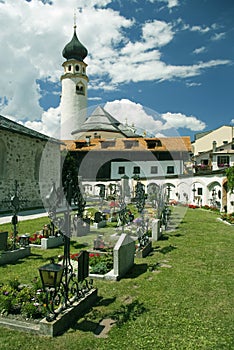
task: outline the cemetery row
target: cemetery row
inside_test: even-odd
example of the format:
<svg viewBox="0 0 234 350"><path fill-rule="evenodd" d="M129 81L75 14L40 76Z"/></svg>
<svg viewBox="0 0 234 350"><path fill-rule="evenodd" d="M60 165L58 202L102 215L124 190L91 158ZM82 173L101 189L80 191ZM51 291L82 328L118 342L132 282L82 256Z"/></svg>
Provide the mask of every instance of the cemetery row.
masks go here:
<svg viewBox="0 0 234 350"><path fill-rule="evenodd" d="M60 191L53 186L52 190L48 199L50 225L45 225L41 233L41 248L49 248L63 243L64 251L61 261L50 260L51 262L39 268L42 286L41 296L35 306L35 297L33 305L36 309L41 308L40 318L43 314L47 316L38 332L41 333L43 328L45 334L54 335L61 332L61 325L65 323L59 321L69 310L75 315L74 309L84 310L94 303L97 296L97 291L93 286L93 278L99 275L91 272L95 272L94 266L90 267L92 255L87 251L80 251L75 258L70 255L70 240L73 235L88 235L91 227L97 230L108 225L115 217L116 223L116 233L112 236L114 244L107 246L101 235L96 238L93 243L94 252L91 253L100 265L100 257L104 256L111 269L102 275L104 279L119 280L134 266L134 257L143 258L152 250L152 240L158 240L161 234L162 223L166 226L169 214L165 201L161 200L157 208L157 218L145 216L146 212L145 205L146 198L143 185L139 181L137 185L135 203L137 210L136 220L121 196L118 201L118 207L108 214L104 207L106 203L101 199L101 210L94 211L94 221L91 226L91 218L84 214L86 204L82 196L77 195L77 188L73 195L71 188L67 192L66 204L61 203L59 196ZM18 237L18 214L20 206L17 191L11 203L13 208L12 224L13 228L12 243L8 250L8 233L3 231L0 235L0 244L1 250L0 263L7 264L14 262L18 259L30 255L30 236L25 234ZM35 313L38 317L35 308L27 314L31 316ZM3 293L2 297L3 301L7 301L8 295ZM16 289L20 293L19 286L17 284ZM152 231L152 238L147 234ZM17 307L21 310L20 302ZM68 316L71 320L75 316ZM102 253L107 250L106 254ZM45 306L44 310L41 305Z"/></svg>

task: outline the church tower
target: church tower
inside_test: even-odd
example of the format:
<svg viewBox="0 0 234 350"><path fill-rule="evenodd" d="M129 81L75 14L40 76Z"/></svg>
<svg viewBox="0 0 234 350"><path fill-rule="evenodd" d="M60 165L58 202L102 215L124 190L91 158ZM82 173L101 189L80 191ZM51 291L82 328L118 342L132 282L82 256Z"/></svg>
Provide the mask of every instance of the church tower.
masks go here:
<svg viewBox="0 0 234 350"><path fill-rule="evenodd" d="M76 33L76 25L74 25L74 33L72 39L64 48L62 54L66 61L62 65L64 68L64 73L61 77L62 88L61 103L61 140L67 140L72 139L71 132L81 128L86 119L87 105L87 89L88 79L86 72L87 65L84 60L88 53L87 49L83 45L79 40Z"/></svg>

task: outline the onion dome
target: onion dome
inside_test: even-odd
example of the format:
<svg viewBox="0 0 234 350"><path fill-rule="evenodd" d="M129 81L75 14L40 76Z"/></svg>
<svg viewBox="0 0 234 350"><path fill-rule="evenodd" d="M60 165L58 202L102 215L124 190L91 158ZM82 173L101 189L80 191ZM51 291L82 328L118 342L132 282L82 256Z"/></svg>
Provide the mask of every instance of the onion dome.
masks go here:
<svg viewBox="0 0 234 350"><path fill-rule="evenodd" d="M67 60L74 59L78 60L79 61L83 61L86 56L88 55L88 51L85 47L79 40L76 33L76 25L74 28L74 32L72 40L65 46L62 53L63 57L67 59Z"/></svg>

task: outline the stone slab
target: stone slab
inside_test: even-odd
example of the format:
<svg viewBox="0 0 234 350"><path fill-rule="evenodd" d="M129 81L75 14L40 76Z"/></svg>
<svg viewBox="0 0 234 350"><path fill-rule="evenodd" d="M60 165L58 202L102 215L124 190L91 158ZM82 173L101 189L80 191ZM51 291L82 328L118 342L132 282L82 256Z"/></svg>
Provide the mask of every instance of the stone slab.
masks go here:
<svg viewBox="0 0 234 350"><path fill-rule="evenodd" d="M44 249L48 249L52 248L57 247L63 244L64 242L63 236L62 235L60 236L53 236L46 238L42 238L41 241L41 248Z"/></svg>
<svg viewBox="0 0 234 350"><path fill-rule="evenodd" d="M88 292L85 297L74 303L72 307L66 310L61 314L57 318L57 319L51 322L47 322L45 318L37 323L17 320L18 319L12 319L5 317L0 317L0 326L6 327L12 329L20 331L28 332L46 336L53 337L63 333L76 322L85 312L87 310L96 302L97 298L97 289L93 289Z"/></svg>
<svg viewBox="0 0 234 350"><path fill-rule="evenodd" d="M1 253L0 258L0 265L2 265L16 262L17 260L22 259L30 255L31 253L31 249L28 245L28 247L24 247L11 251L5 251Z"/></svg>

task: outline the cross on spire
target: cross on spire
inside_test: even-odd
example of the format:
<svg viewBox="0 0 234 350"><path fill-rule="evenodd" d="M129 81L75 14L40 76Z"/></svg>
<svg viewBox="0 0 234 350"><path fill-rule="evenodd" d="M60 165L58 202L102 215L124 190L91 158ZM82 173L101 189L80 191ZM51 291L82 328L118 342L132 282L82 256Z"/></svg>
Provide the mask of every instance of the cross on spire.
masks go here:
<svg viewBox="0 0 234 350"><path fill-rule="evenodd" d="M77 26L76 22L77 18L76 13L76 9L74 9L74 28L75 30Z"/></svg>

